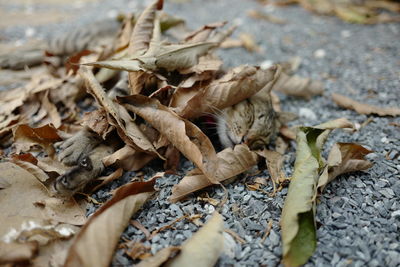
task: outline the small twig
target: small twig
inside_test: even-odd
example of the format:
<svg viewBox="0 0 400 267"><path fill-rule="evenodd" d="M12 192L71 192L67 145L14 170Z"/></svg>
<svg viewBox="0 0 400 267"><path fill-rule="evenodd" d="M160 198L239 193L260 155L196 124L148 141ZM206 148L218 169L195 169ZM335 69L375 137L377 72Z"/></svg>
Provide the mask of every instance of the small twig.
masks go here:
<svg viewBox="0 0 400 267"><path fill-rule="evenodd" d="M263 243L269 235L271 230L272 230L272 227L273 223L272 219L270 219L267 226L265 230L265 233L260 242L261 243Z"/></svg>
<svg viewBox="0 0 400 267"><path fill-rule="evenodd" d="M151 235L150 233L139 221L135 220L131 220L131 225L132 225L143 232L145 235L147 239L149 239Z"/></svg>
<svg viewBox="0 0 400 267"><path fill-rule="evenodd" d="M244 244L246 243L246 241L240 237L237 233L230 229L224 229L225 232L229 234L236 239L239 243Z"/></svg>

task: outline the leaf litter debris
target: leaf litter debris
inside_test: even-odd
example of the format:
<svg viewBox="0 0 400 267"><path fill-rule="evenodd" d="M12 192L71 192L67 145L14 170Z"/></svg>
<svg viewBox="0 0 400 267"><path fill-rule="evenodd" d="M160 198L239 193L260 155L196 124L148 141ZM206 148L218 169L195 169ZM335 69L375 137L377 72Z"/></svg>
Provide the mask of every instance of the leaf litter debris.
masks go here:
<svg viewBox="0 0 400 267"><path fill-rule="evenodd" d="M181 154L196 165L172 190L170 201L176 202L206 187L228 182L238 175L266 166L274 186L271 196L288 181L282 170L284 152L290 144L287 140L296 136L297 157L281 219L284 265L296 266L306 263L316 247L315 214L316 199L328 182L343 173L368 169L372 164L363 157L372 152L358 144L346 143L334 144L326 161L321 155L323 145L332 129L354 127L347 119L342 118L312 127L288 128L283 122L275 124L282 136L277 138L276 151L264 148L255 150L249 147L246 137L221 150L218 141L214 142L196 122L223 115L224 110L261 96L265 104L271 102L269 113L281 116L279 99L271 90L307 99L323 93L323 83L293 74L301 62L297 60L266 68L244 65L228 70L222 67L222 60L213 53L229 39L235 27L224 29L226 21L209 24L193 32L178 26L180 41L172 43L163 36L163 32L178 25L182 26L181 20L161 13L163 1L158 0L146 8L138 18L128 14L120 25L119 34L115 34L115 24L100 31L94 24L83 31L89 38L83 43L74 39L79 33L73 32L52 43L52 47L39 60L45 66L22 87L0 92L0 137L3 151L0 182L1 215L0 246L4 251L19 250L14 254L0 254L0 263L30 262L35 266L49 265L60 266L109 266L121 235L133 216L151 198L158 198L154 186L156 179L169 179L161 172L149 180L128 183L116 189L109 200L100 206L90 218L85 218L85 208L90 198L83 197L121 176L124 171L139 170L155 159L164 160L169 172L176 170ZM195 235L179 247L166 247L152 256L140 242L130 246L130 256L138 261L140 266L184 266L195 263L199 266L214 266L223 250L223 217L216 211ZM347 105L361 113L397 116L397 112L363 106L346 99ZM259 50L249 36L242 35L242 40L248 50ZM221 206L225 201L199 197L199 201L206 201ZM251 12L251 17L272 20L262 14ZM253 188L258 190L266 181L260 181ZM73 40L77 43L72 47L66 47ZM104 33L108 38L99 38Z"/></svg>

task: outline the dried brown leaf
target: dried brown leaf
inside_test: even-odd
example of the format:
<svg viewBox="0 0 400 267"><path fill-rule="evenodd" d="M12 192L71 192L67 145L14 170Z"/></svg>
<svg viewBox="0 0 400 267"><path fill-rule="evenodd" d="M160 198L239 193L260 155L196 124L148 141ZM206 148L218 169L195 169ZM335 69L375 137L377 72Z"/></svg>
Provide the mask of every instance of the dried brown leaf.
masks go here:
<svg viewBox="0 0 400 267"><path fill-rule="evenodd" d="M393 107L389 108L384 108L367 104L362 103L351 99L345 96L339 94L333 93L332 96L333 101L339 106L346 109L351 109L356 111L356 113L369 115L370 114L376 114L380 116L399 116L400 114L400 109L398 108Z"/></svg>
<svg viewBox="0 0 400 267"><path fill-rule="evenodd" d="M287 95L306 98L306 99L310 99L312 96L319 95L323 94L324 90L324 86L321 82L315 81L309 78L304 78L296 75L290 76L284 73L282 73L277 81L274 86L273 90L282 92Z"/></svg>
<svg viewBox="0 0 400 267"><path fill-rule="evenodd" d="M284 177L284 174L282 170L283 159L283 155L275 151L267 150L261 150L263 151L258 151L257 154L265 158L267 167L272 180L276 183L278 183L281 177Z"/></svg>
<svg viewBox="0 0 400 267"><path fill-rule="evenodd" d="M328 156L327 165L324 172L321 176L318 181L318 188L322 191L327 184L338 176L342 174L350 172L357 171L365 170L372 167L373 163L369 161L364 158L367 154L374 152L369 150L358 144L352 143L337 143L333 145L333 146Z"/></svg>
<svg viewBox="0 0 400 267"><path fill-rule="evenodd" d="M252 52L261 52L261 47L257 45L253 35L249 34L250 33L240 33L239 35L239 39L242 43L243 46L247 51Z"/></svg>
<svg viewBox="0 0 400 267"><path fill-rule="evenodd" d="M149 98L141 95L133 95L135 96L122 97L118 97L118 101L122 104L129 110L133 111L144 119L167 138L183 155L196 164L203 172L212 182L217 182L215 178L215 167L216 153L211 142L208 138L199 128L189 121L183 119L178 116L167 107L160 104L158 100Z"/></svg>
<svg viewBox="0 0 400 267"><path fill-rule="evenodd" d="M155 158L155 156L150 154L138 151L128 145L126 145L112 154L108 156L103 159L103 164L106 166L115 165L113 166L119 167L126 171L137 171L143 167L149 162Z"/></svg>
<svg viewBox="0 0 400 267"><path fill-rule="evenodd" d="M98 185L93 188L92 191L93 192L97 191L99 188L117 179L122 176L123 172L123 169L119 168L110 174L104 177L100 177L97 179L103 181Z"/></svg>
<svg viewBox="0 0 400 267"><path fill-rule="evenodd" d="M20 160L17 158L13 157L13 163L14 163L22 168L26 170L34 176L41 182L43 183L47 181L49 178L49 176L40 168L33 163L32 163L28 161Z"/></svg>
<svg viewBox="0 0 400 267"><path fill-rule="evenodd" d="M140 182L127 184L121 187L115 192L114 196L96 211L82 228L69 250L67 258L64 266L68 267L73 266L109 266L115 248L118 242L120 235L128 224L131 217L147 200L151 196L154 191L153 187L156 179L147 182Z"/></svg>
<svg viewBox="0 0 400 267"><path fill-rule="evenodd" d="M144 54L148 50L153 34L154 23L156 16L157 10L161 10L163 6L163 0L156 0L144 10L136 22L131 35L129 44L128 49L128 54L131 55L140 54Z"/></svg>
<svg viewBox="0 0 400 267"><path fill-rule="evenodd" d="M20 243L14 242L10 243L6 243L0 240L0 265L7 264L12 264L12 265L20 263L24 263L28 262L37 254L38 248L38 243L34 241L30 242Z"/></svg>
<svg viewBox="0 0 400 267"><path fill-rule="evenodd" d="M219 182L229 179L247 170L257 164L258 158L257 154L249 150L249 148L245 145L237 145L233 148L228 148L218 153L218 160L217 164L218 168L215 175ZM169 199L170 201L174 202L178 201L191 193L202 189L213 184L197 169L193 171L182 179L179 183L172 188L172 194Z"/></svg>
<svg viewBox="0 0 400 267"><path fill-rule="evenodd" d="M107 112L108 116L109 123L117 127L118 132L123 140L136 147L141 150L155 153L155 154L159 155L152 144L142 132L136 124L132 119L129 114L124 107L119 105L108 98L104 90L98 82L91 71L85 67L81 67L79 74L84 78L87 83L89 91L93 94L97 101L104 109Z"/></svg>
<svg viewBox="0 0 400 267"><path fill-rule="evenodd" d="M223 245L224 241L223 234L224 225L223 218L218 212L214 212L214 214L206 224L201 228L188 240L182 245L180 253L174 258L168 261L166 265L168 267L192 266L197 267L210 267L214 266L223 250Z"/></svg>
<svg viewBox="0 0 400 267"><path fill-rule="evenodd" d="M184 106L179 106L175 107L178 114L185 118L195 118L200 116L235 104L253 95L262 89L269 90L273 85L280 74L280 70L278 67L274 66L266 70L262 70L256 67L248 66L241 66L233 69L219 79L213 81L206 87L200 89L196 94L186 101ZM184 101L175 100L178 103L184 103ZM187 98L183 92L181 97ZM189 94L194 94L190 90Z"/></svg>
<svg viewBox="0 0 400 267"><path fill-rule="evenodd" d="M198 63L199 57L205 55L209 50L218 44L214 42L200 42L202 43L186 44L175 44L160 46L155 51L151 51L140 57L137 58L142 64L141 66L148 70L155 70L158 68L163 68L169 71L179 70L184 69L190 68Z"/></svg>
<svg viewBox="0 0 400 267"><path fill-rule="evenodd" d="M61 139L57 132L55 128L49 125L46 125L42 127L36 128L32 128L27 125L19 125L15 130L13 134L14 136L14 142L17 144L37 144L41 146L45 149L49 156L53 156L55 152L53 145L53 143L61 140Z"/></svg>
<svg viewBox="0 0 400 267"><path fill-rule="evenodd" d="M22 224L28 220L36 222L41 222L47 220L52 220L56 222L62 222L77 225L82 225L86 220L84 212L74 200L61 200L49 197L49 194L45 187L31 173L12 163L6 162L0 163L0 172L2 177L7 183L12 185L7 188L0 190L0 201L3 205L0 205L0 220L2 223L0 226L0 236L4 236L11 228L19 228ZM35 205L35 203L40 203L49 202L48 199L58 201L56 206ZM20 196L23 191L23 197Z"/></svg>
<svg viewBox="0 0 400 267"><path fill-rule="evenodd" d="M61 117L57 109L56 105L52 102L50 100L49 95L49 91L47 91L43 94L42 103L42 108L44 108L47 112L47 113L50 118L52 124L57 130L61 125Z"/></svg>
<svg viewBox="0 0 400 267"><path fill-rule="evenodd" d="M140 263L135 266L137 267L157 267L162 266L166 261L167 263L168 259L180 251L180 247L167 247L159 251L153 256L141 261Z"/></svg>
<svg viewBox="0 0 400 267"><path fill-rule="evenodd" d="M195 43L208 41L210 34L216 29L222 27L227 23L225 22L216 22L214 23L208 24L201 27L201 28L194 31L184 38L184 41L187 43Z"/></svg>

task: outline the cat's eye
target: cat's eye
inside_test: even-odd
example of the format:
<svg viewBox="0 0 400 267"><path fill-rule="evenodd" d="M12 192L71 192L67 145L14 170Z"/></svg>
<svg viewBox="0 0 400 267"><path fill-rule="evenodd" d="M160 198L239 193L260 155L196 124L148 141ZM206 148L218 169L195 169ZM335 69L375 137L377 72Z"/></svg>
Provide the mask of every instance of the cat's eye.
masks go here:
<svg viewBox="0 0 400 267"><path fill-rule="evenodd" d="M260 119L264 117L266 115L262 114L258 116L258 119Z"/></svg>

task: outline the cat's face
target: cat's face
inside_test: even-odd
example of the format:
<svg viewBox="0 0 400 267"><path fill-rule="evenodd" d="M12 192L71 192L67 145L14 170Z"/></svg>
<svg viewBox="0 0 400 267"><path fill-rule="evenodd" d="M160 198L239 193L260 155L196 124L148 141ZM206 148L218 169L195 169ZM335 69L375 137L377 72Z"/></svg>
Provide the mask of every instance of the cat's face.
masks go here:
<svg viewBox="0 0 400 267"><path fill-rule="evenodd" d="M276 114L273 109L270 98L265 98L254 96L233 106L223 109L221 114L217 116L217 131L221 144L225 147L232 147L237 144L244 143L254 150L263 148L270 143L272 138L276 135L279 125Z"/></svg>

